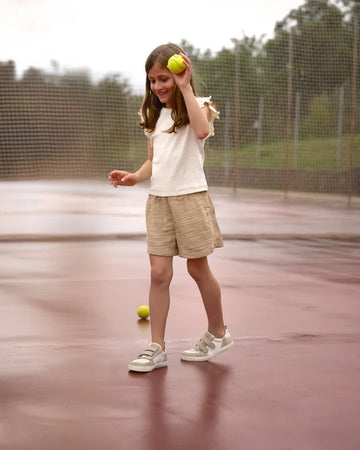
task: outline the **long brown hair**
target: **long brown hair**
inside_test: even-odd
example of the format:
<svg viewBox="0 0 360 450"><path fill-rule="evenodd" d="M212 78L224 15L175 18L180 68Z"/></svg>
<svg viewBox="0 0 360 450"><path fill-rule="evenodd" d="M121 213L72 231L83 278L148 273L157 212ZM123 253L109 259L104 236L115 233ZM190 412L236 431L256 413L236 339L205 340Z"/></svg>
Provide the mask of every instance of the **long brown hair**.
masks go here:
<svg viewBox="0 0 360 450"><path fill-rule="evenodd" d="M178 45L171 43L167 43L159 46L152 51L148 57L145 64L146 77L145 94L142 104L142 120L139 124L142 128L150 132L154 130L163 105L159 100L157 96L152 92L148 76L149 72L154 65L158 64L163 68L167 68L168 59L173 55L181 52L185 54L185 53ZM175 84L171 117L172 117L174 123L167 132L171 133L190 123L188 114L183 96L177 85ZM190 83L195 93L192 77Z"/></svg>

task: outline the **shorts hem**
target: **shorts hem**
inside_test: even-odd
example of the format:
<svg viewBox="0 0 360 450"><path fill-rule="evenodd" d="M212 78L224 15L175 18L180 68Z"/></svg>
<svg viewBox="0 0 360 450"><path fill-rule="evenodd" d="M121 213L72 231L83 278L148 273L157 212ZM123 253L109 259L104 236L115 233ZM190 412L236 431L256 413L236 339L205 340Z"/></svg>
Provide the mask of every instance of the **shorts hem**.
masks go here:
<svg viewBox="0 0 360 450"><path fill-rule="evenodd" d="M205 250L196 254L195 253L190 255L182 252L178 254L179 257L187 259L197 259L205 257L211 255L215 250L215 249L224 247L223 243L222 245L217 245L211 249Z"/></svg>
<svg viewBox="0 0 360 450"><path fill-rule="evenodd" d="M152 251L151 249L147 248L147 252L149 255L158 256L170 257L174 256L178 256L178 252L169 252L158 250Z"/></svg>

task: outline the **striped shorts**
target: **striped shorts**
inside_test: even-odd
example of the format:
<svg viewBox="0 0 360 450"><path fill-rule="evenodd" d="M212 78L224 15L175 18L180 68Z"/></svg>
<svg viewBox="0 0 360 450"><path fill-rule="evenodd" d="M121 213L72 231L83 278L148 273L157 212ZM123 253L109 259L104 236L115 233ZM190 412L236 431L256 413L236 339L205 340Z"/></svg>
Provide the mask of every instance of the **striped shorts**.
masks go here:
<svg viewBox="0 0 360 450"><path fill-rule="evenodd" d="M165 256L173 256L178 255L183 258L192 259L200 258L208 255L212 253L214 249L223 246L223 241L216 217L214 207L211 199L207 191L183 195L164 197L149 195L146 206L146 215L147 237L148 252L150 255Z"/></svg>

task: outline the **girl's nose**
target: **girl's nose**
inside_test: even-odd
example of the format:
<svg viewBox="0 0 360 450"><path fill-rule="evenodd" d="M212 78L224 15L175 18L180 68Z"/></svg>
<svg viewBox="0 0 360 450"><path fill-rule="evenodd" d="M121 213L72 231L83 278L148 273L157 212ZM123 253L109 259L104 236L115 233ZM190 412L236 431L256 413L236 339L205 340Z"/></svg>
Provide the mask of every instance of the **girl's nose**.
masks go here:
<svg viewBox="0 0 360 450"><path fill-rule="evenodd" d="M160 82L156 82L155 85L155 90L157 91L161 89L161 83Z"/></svg>

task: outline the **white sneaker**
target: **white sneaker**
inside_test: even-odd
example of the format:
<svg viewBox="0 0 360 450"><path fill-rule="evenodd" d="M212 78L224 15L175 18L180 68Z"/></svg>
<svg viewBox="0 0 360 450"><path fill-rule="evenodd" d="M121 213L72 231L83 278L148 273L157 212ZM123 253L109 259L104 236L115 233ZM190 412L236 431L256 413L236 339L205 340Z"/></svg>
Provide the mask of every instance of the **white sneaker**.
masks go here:
<svg viewBox="0 0 360 450"><path fill-rule="evenodd" d="M234 344L229 332L226 327L225 335L221 338L217 338L207 331L204 336L197 342L194 347L188 350L184 351L181 355L181 359L187 361L207 361L217 356L217 355L230 348L233 347Z"/></svg>
<svg viewBox="0 0 360 450"><path fill-rule="evenodd" d="M130 363L128 367L129 371L144 372L148 372L153 370L159 368L167 366L167 352L159 344L155 343L151 343L137 358Z"/></svg>

